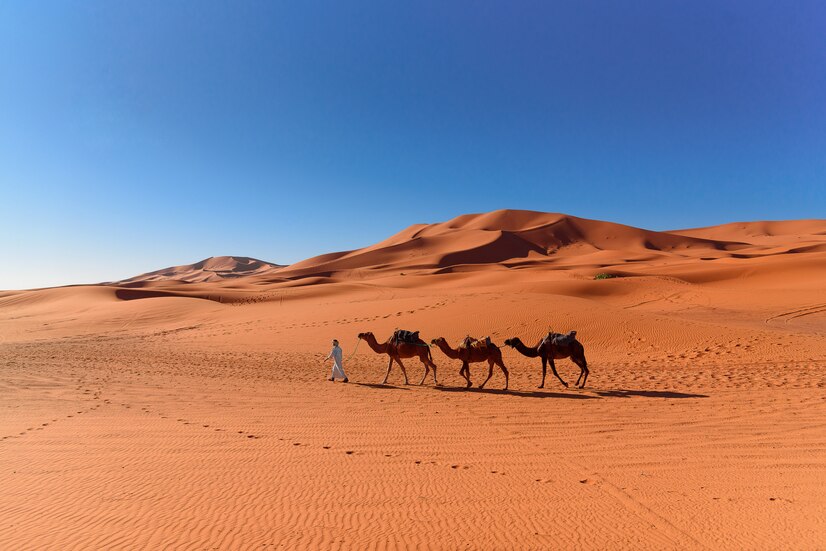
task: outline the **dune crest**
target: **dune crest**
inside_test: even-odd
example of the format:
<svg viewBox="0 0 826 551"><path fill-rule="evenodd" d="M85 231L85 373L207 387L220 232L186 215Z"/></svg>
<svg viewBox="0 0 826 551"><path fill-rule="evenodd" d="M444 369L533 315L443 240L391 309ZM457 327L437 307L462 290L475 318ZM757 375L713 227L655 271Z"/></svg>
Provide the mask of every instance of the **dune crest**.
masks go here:
<svg viewBox="0 0 826 551"><path fill-rule="evenodd" d="M519 210L500 210L487 213L461 215L442 223L413 225L378 243L357 250L327 254L302 261L276 271L278 277L291 279L315 276L362 279L396 273L420 273L465 270L472 265L476 271L504 267L596 270L604 268L651 273L651 264L683 263L687 261L767 256L792 252L819 252L826 244L826 236L813 230L826 230L824 221L751 222L752 232L726 227L664 232L561 214ZM777 235L793 236L795 228L811 230L807 240L787 239L789 247L783 248L779 239L770 242L749 237L766 223Z"/></svg>
<svg viewBox="0 0 826 551"><path fill-rule="evenodd" d="M230 256L219 256L208 258L192 264L170 267L150 272L115 282L116 284L125 285L148 282L169 281L175 281L192 283L199 282L212 282L264 273L282 268L283 266L248 257Z"/></svg>

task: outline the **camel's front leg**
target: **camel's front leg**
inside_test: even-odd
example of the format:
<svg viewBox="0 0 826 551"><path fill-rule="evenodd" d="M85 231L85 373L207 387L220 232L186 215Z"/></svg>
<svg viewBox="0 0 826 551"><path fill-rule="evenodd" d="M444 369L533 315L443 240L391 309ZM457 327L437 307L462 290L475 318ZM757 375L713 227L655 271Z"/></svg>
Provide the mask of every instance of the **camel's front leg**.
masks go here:
<svg viewBox="0 0 826 551"><path fill-rule="evenodd" d="M463 361L463 363L459 373L462 377L466 379L466 388L471 388L472 384L470 377L469 366L467 362Z"/></svg>
<svg viewBox="0 0 826 551"><path fill-rule="evenodd" d="M396 357L398 358L394 358L399 365L403 374L404 380L404 384L409 386L409 382L405 367L402 362L400 357Z"/></svg>
<svg viewBox="0 0 826 551"><path fill-rule="evenodd" d="M545 357L541 357L542 365L542 378L541 383L538 388L542 389L544 386L546 377L547 365L547 358Z"/></svg>
<svg viewBox="0 0 826 551"><path fill-rule="evenodd" d="M553 358L554 357L549 357L548 360L550 364L553 373L559 380L563 385L567 389L569 385L560 377L555 368L555 364Z"/></svg>
<svg viewBox="0 0 826 551"><path fill-rule="evenodd" d="M387 384L388 378L392 367L393 359L391 355L390 359L385 377L381 384Z"/></svg>
<svg viewBox="0 0 826 551"><path fill-rule="evenodd" d="M485 386L492 376L494 366L494 362L493 358L488 360L489 364L489 372L487 376L487 377L483 383L479 385L480 390L481 389Z"/></svg>

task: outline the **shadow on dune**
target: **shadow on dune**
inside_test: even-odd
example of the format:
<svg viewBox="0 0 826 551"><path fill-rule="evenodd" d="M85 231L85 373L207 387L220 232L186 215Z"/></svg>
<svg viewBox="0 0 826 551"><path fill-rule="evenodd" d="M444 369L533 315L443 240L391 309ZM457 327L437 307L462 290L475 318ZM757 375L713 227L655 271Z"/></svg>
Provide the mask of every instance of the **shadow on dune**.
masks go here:
<svg viewBox="0 0 826 551"><path fill-rule="evenodd" d="M685 393L669 391L643 390L638 390L618 389L616 390L598 390L594 392L603 397L636 397L659 398L708 398L708 395L701 394Z"/></svg>
<svg viewBox="0 0 826 551"><path fill-rule="evenodd" d="M581 399L628 398L634 397L676 399L693 398L710 398L704 394L686 393L670 391L621 389L609 390L597 390L587 389L583 391L574 390L565 392L557 392L541 390L527 391L492 388L481 389L477 387L470 388L450 386L432 386L426 385L420 388L431 388L437 391L455 393L475 393L513 396L531 398L551 398L580 400ZM410 391L412 387L419 387L419 385L401 386L396 386L389 384L353 382L349 384L378 389Z"/></svg>
<svg viewBox="0 0 826 551"><path fill-rule="evenodd" d="M403 390L408 391L411 389L406 387L400 386L396 386L388 384L370 383L350 382L349 384L366 387L380 389L388 389Z"/></svg>
<svg viewBox="0 0 826 551"><path fill-rule="evenodd" d="M510 390L487 388L481 389L477 387L470 388L458 387L448 387L440 386L438 387L432 387L436 390L447 392L495 394L500 395L507 395L532 398L552 398L575 399L594 399L598 397L584 394L566 393L561 393L541 391L528 391Z"/></svg>

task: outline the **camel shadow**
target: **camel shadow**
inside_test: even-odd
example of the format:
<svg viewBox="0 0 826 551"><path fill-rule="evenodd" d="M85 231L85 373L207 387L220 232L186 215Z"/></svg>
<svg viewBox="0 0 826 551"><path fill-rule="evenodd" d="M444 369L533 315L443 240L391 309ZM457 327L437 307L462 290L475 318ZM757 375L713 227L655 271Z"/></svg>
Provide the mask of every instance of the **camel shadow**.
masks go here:
<svg viewBox="0 0 826 551"><path fill-rule="evenodd" d="M378 389L391 389L409 391L410 389L409 387L399 386L395 386L390 384L370 383L354 382L349 383L349 384L371 388Z"/></svg>
<svg viewBox="0 0 826 551"><path fill-rule="evenodd" d="M662 398L682 399L683 398L707 398L710 396L702 394L685 393L670 391L643 390L617 389L615 390L594 390L595 393L602 397L624 398L633 397Z"/></svg>
<svg viewBox="0 0 826 551"><path fill-rule="evenodd" d="M513 396L529 398L551 398L574 399L598 399L598 397L584 394L551 392L543 391L527 391L486 388L481 389L477 387L468 388L462 387L448 387L440 386L438 387L432 387L436 390L446 392L474 393Z"/></svg>

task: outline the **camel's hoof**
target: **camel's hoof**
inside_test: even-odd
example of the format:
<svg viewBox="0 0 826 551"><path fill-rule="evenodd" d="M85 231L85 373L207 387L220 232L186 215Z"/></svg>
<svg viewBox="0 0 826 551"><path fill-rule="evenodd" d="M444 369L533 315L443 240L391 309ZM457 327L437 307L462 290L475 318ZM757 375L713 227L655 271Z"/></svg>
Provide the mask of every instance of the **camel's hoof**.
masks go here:
<svg viewBox="0 0 826 551"><path fill-rule="evenodd" d="M545 388L544 387L544 385L540 385L536 388L541 389Z"/></svg>
<svg viewBox="0 0 826 551"><path fill-rule="evenodd" d="M569 386L567 383L563 383L563 385L566 389L570 387Z"/></svg>

